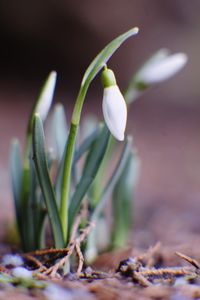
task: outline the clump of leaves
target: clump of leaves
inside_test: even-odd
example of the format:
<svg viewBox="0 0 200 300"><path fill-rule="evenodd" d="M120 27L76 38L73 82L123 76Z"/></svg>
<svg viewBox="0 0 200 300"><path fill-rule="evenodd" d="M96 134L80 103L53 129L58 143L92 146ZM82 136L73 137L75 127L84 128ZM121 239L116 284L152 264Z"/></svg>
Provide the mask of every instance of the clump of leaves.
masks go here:
<svg viewBox="0 0 200 300"><path fill-rule="evenodd" d="M82 227L86 222L91 221L96 222L96 228L91 234L84 250L88 260L94 258L102 247L98 245L98 236L108 235L109 239L104 243L104 247L121 247L127 242L132 216L132 202L138 175L138 158L135 150L132 146L132 138L124 135L126 124L127 110L124 97L128 105L136 99L140 93L152 84L145 79L154 66L159 74L159 63L167 54L162 50L153 57L143 68L143 73L138 72L132 79L123 97L117 85L114 73L107 68L106 64L115 51L129 38L137 34L138 28L133 28L110 42L96 57L88 67L83 77L75 104L69 129L67 125L63 106L59 104L54 107L51 128L51 138L56 146L53 153L47 148L45 143L44 124L52 102L56 81L56 72L51 72L46 81L31 113L27 129L25 150L22 158L21 150L19 141L15 139L12 143L11 152L11 167L13 194L15 202L16 218L23 251L30 251L46 247L45 230L46 219L50 225L53 239L53 246L57 248L63 248L67 246L75 220L82 207L86 208L86 213L82 219ZM103 111L106 124L97 122L88 134L83 133L84 138L78 144L77 137L83 104L90 84L101 70L104 90L103 105ZM113 216L114 216L112 229L106 228L105 206L110 198L113 198L112 205ZM112 137L111 133L117 139L124 142L116 164L109 178L106 178L107 171L113 164L111 160L120 144ZM181 64L179 58L179 66L173 70L175 74L184 64L183 58ZM162 61L160 73L164 69ZM172 75L167 72L166 78ZM154 77L153 84L157 82Z"/></svg>

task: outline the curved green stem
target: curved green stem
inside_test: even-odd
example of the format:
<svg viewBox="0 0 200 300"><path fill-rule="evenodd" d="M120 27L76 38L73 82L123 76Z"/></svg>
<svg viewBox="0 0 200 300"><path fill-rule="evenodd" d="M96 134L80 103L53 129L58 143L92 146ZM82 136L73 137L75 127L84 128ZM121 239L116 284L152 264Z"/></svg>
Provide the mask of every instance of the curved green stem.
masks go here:
<svg viewBox="0 0 200 300"><path fill-rule="evenodd" d="M68 208L70 187L71 173L74 152L77 133L78 128L80 121L81 113L86 94L90 84L95 77L104 66L109 59L113 54L120 46L124 42L129 38L137 34L139 29L136 27L131 29L123 34L119 36L108 44L94 59L88 67L83 77L78 95L73 112L68 140L67 145L63 171L62 184L60 214L61 221L64 238L65 243L68 237Z"/></svg>

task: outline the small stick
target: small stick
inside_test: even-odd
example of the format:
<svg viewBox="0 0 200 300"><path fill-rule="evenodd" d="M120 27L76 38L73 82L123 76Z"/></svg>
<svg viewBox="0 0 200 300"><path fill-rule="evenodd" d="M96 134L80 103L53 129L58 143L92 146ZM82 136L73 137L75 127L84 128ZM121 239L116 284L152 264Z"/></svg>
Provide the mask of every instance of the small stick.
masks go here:
<svg viewBox="0 0 200 300"><path fill-rule="evenodd" d="M52 277L54 277L58 270L60 268L64 265L72 254L76 246L76 244L80 245L85 239L88 234L89 234L91 230L94 225L95 224L91 223L83 230L82 230L81 234L76 238L74 242L70 243L68 247L66 248L67 252L67 255L64 257L57 263L53 266L47 269L44 273L45 275L49 275Z"/></svg>
<svg viewBox="0 0 200 300"><path fill-rule="evenodd" d="M84 258L80 248L80 245L76 244L75 247L76 252L78 257L78 266L77 273L78 277L79 277L83 267L84 262Z"/></svg>
<svg viewBox="0 0 200 300"><path fill-rule="evenodd" d="M36 256L43 256L53 254L59 254L61 253L66 254L67 250L66 248L62 249L64 248L60 249L51 248L49 249L43 249L30 252L26 253L25 254L25 255Z"/></svg>
<svg viewBox="0 0 200 300"><path fill-rule="evenodd" d="M175 254L189 263L195 267L195 268L200 269L200 264L194 259L193 259L190 257L186 255L179 252L175 252Z"/></svg>
<svg viewBox="0 0 200 300"><path fill-rule="evenodd" d="M147 287L152 286L152 283L141 274L141 272L133 272L132 277L133 281L135 281L139 284L144 287Z"/></svg>
<svg viewBox="0 0 200 300"><path fill-rule="evenodd" d="M161 268L159 269L149 269L139 270L141 271L137 272L143 276L148 277L158 277L162 278L166 276L175 277L180 276L191 275L192 271L190 268Z"/></svg>
<svg viewBox="0 0 200 300"><path fill-rule="evenodd" d="M70 239L69 244L73 243L75 239L77 231L78 231L78 228L80 224L81 220L81 216L79 214L76 218L74 225L73 225Z"/></svg>
<svg viewBox="0 0 200 300"><path fill-rule="evenodd" d="M24 254L23 257L27 260L35 264L37 268L43 268L41 267L46 268L38 259L33 256L28 254Z"/></svg>

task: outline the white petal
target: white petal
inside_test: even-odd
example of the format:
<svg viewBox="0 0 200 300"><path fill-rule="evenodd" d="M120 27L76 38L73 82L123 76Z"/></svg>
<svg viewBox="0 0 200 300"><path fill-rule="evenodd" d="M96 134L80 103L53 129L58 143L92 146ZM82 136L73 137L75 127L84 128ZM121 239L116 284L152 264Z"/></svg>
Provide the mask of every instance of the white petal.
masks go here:
<svg viewBox="0 0 200 300"><path fill-rule="evenodd" d="M165 48L161 48L148 59L142 66L139 70L136 75L137 78L143 78L144 74L150 69L157 65L170 55L170 51L169 50Z"/></svg>
<svg viewBox="0 0 200 300"><path fill-rule="evenodd" d="M57 75L58 74L54 71L52 71L48 77L46 82L39 97L39 98L38 102L36 106L35 113L39 113L39 114L44 122L50 109L53 98L56 81Z"/></svg>
<svg viewBox="0 0 200 300"><path fill-rule="evenodd" d="M186 54L182 53L177 53L175 54L167 56L169 57L164 58L161 60L155 61L151 64L148 64L148 66L143 68L142 72L139 73L139 77L137 79L149 85L152 84L160 82L166 80L177 73L179 71L183 68L186 63L188 59Z"/></svg>
<svg viewBox="0 0 200 300"><path fill-rule="evenodd" d="M127 107L124 98L121 93L117 85L113 85L115 86L111 86L104 89L103 102L102 106L103 110L103 113L106 124L109 129L111 133L116 139L120 141L124 140L124 133L126 125L127 117Z"/></svg>

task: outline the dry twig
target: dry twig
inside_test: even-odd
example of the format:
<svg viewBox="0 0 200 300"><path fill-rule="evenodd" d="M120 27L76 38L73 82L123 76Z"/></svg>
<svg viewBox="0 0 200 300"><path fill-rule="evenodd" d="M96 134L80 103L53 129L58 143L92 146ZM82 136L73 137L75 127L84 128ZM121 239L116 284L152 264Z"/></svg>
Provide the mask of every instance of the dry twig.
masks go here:
<svg viewBox="0 0 200 300"><path fill-rule="evenodd" d="M150 249L147 253L134 258L130 258L121 262L117 270L121 275L131 278L135 282L144 287L150 286L156 280L168 280L170 284L178 277L191 276L197 276L200 272L200 264L195 260L185 255L178 252L176 254L194 266L192 267L181 267L159 268L149 267L148 265L151 260L150 254L151 252L153 257L155 252L156 247Z"/></svg>
<svg viewBox="0 0 200 300"><path fill-rule="evenodd" d="M29 254L24 254L23 256L25 260L26 260L32 263L37 267L35 268L43 268L41 267L46 268L37 258Z"/></svg>
<svg viewBox="0 0 200 300"><path fill-rule="evenodd" d="M83 269L84 259L83 255L80 248L80 245L76 244L75 247L76 252L78 257L78 261L77 276L79 277L82 270Z"/></svg>
<svg viewBox="0 0 200 300"><path fill-rule="evenodd" d="M147 287L152 286L152 283L143 275L139 272L133 272L132 277L133 281L138 283L139 285L143 287Z"/></svg>
<svg viewBox="0 0 200 300"><path fill-rule="evenodd" d="M199 270L200 268L200 264L194 259L193 259L190 257L186 255L179 252L175 252L175 254L186 261L192 265L197 269Z"/></svg>
<svg viewBox="0 0 200 300"><path fill-rule="evenodd" d="M44 275L48 275L52 277L55 277L59 268L63 267L69 259L75 249L78 254L79 260L78 273L80 273L82 269L83 263L83 256L80 249L80 245L85 239L90 232L93 226L94 226L93 223L91 223L83 230L82 231L78 237L74 239L74 241L71 240L70 244L69 245L66 249L67 255L65 256L61 259L53 266L49 268L43 272Z"/></svg>

